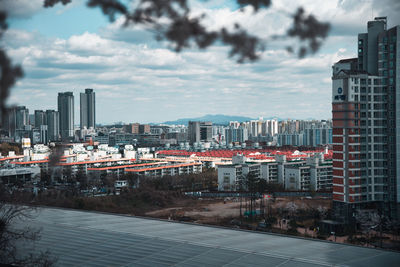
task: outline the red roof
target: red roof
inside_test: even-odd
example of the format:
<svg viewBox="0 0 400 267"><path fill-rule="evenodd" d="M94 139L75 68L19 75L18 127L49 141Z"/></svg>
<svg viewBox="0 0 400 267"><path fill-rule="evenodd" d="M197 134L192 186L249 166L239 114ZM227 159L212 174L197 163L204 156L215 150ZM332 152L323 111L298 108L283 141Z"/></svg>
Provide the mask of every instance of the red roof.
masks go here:
<svg viewBox="0 0 400 267"><path fill-rule="evenodd" d="M156 167L152 168L134 169L125 169L126 172L139 172L155 170L164 169L174 168L185 167L190 166L201 165L201 163L190 163L186 164L171 165Z"/></svg>
<svg viewBox="0 0 400 267"><path fill-rule="evenodd" d="M103 159L105 160L88 161L72 162L68 163L64 162L57 163L57 165L61 166L65 166L80 165L84 164L103 163L109 162L124 161L133 161L135 160L123 159ZM50 161L47 158L43 160L26 161L24 162L15 161L11 162L12 164L23 165L41 163L46 163ZM60 161L65 161L65 159L61 158Z"/></svg>
<svg viewBox="0 0 400 267"><path fill-rule="evenodd" d="M59 163L58 165L62 166L79 165L85 164L102 163L107 162L124 161L129 161L129 159L126 159L122 158L120 159L106 159L102 160L88 161L70 162L71 163Z"/></svg>
<svg viewBox="0 0 400 267"><path fill-rule="evenodd" d="M110 170L115 169L119 169L135 167L147 166L163 164L159 162L154 162L156 163L149 163L135 164L123 165L115 166L101 167L95 168L97 167L92 168L88 168L87 170L96 171Z"/></svg>
<svg viewBox="0 0 400 267"><path fill-rule="evenodd" d="M0 158L0 161L4 161L9 160L22 158L25 156L22 155L17 155L19 156L14 156L8 157Z"/></svg>
<svg viewBox="0 0 400 267"><path fill-rule="evenodd" d="M301 151L301 155L292 155L296 150L290 150L264 149L236 149L234 150L214 150L203 152L192 152L184 150L163 150L158 152L159 155L188 157L194 155L200 157L208 157L227 158L231 158L238 154L242 154L248 158L259 159L273 159L277 155L286 155L288 160L306 158L313 154L318 153L324 152L324 149L318 149L307 151ZM332 151L330 149L327 155L331 155Z"/></svg>
<svg viewBox="0 0 400 267"><path fill-rule="evenodd" d="M33 161L19 162L17 161L11 162L12 164L23 165L32 164L43 163L47 163L50 161L47 159L43 159L45 160L37 160Z"/></svg>

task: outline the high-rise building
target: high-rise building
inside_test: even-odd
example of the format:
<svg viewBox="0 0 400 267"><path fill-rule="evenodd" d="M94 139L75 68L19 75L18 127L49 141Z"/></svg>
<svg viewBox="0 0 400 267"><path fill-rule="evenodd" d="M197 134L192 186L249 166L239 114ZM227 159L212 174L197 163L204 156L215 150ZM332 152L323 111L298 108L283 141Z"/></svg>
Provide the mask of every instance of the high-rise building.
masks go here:
<svg viewBox="0 0 400 267"><path fill-rule="evenodd" d="M15 138L16 130L16 107L13 107L8 109L6 115L4 123L4 129L7 133L8 131L8 136L13 139Z"/></svg>
<svg viewBox="0 0 400 267"><path fill-rule="evenodd" d="M387 30L386 16L368 22L368 33L358 34L358 58L341 60L333 65L332 90L333 133L333 191L334 209L338 218L350 219L353 214L354 210L374 207L390 217L396 218L400 217L400 99L400 61L398 56L400 48L400 25Z"/></svg>
<svg viewBox="0 0 400 267"><path fill-rule="evenodd" d="M33 127L35 127L35 114L29 114L29 124Z"/></svg>
<svg viewBox="0 0 400 267"><path fill-rule="evenodd" d="M304 138L303 145L306 146L316 147L318 146L332 144L332 128L328 126L324 126L326 127L311 127L304 130Z"/></svg>
<svg viewBox="0 0 400 267"><path fill-rule="evenodd" d="M42 125L47 125L46 120L46 115L44 111L42 110L35 110L34 113L34 125L37 129L38 128Z"/></svg>
<svg viewBox="0 0 400 267"><path fill-rule="evenodd" d="M24 106L17 106L16 109L16 129L24 129L26 125L29 125L29 110Z"/></svg>
<svg viewBox="0 0 400 267"><path fill-rule="evenodd" d="M46 110L46 118L48 129L48 139L51 141L58 141L59 139L60 128L59 121L59 112L54 110Z"/></svg>
<svg viewBox="0 0 400 267"><path fill-rule="evenodd" d="M238 142L243 143L248 140L248 133L247 128L243 127L240 127L236 128L233 126L231 126L225 129L225 135L226 145L231 144L234 142Z"/></svg>
<svg viewBox="0 0 400 267"><path fill-rule="evenodd" d="M271 119L273 120L268 120L266 121L267 133L268 134L271 136L273 136L277 134L278 132L278 121L275 119Z"/></svg>
<svg viewBox="0 0 400 267"><path fill-rule="evenodd" d="M60 127L60 132L62 140L65 140L74 138L74 97L72 92L65 92L63 93L59 93L58 96L58 107Z"/></svg>
<svg viewBox="0 0 400 267"><path fill-rule="evenodd" d="M212 122L200 122L200 140L203 141L209 142L212 141Z"/></svg>
<svg viewBox="0 0 400 267"><path fill-rule="evenodd" d="M188 124L188 135L189 143L192 144L198 142L200 142L200 122L198 121L189 121Z"/></svg>
<svg viewBox="0 0 400 267"><path fill-rule="evenodd" d="M150 129L150 125L146 124L139 124L139 133L142 134L150 133L151 131Z"/></svg>
<svg viewBox="0 0 400 267"><path fill-rule="evenodd" d="M92 89L85 89L85 93L80 93L80 129L84 129L86 127L87 129L92 128L94 129L96 124L96 119L95 98L95 94Z"/></svg>
<svg viewBox="0 0 400 267"><path fill-rule="evenodd" d="M139 134L139 128L140 124L138 123L131 123L127 125L124 125L124 131L128 133Z"/></svg>
<svg viewBox="0 0 400 267"><path fill-rule="evenodd" d="M49 140L48 137L48 125L41 125L39 126L40 136L40 143L45 144L47 144Z"/></svg>
<svg viewBox="0 0 400 267"><path fill-rule="evenodd" d="M277 141L277 145L280 146L290 145L291 146L301 146L305 145L304 142L304 133L295 133L291 134L287 133L281 133L283 134L278 134L276 135Z"/></svg>
<svg viewBox="0 0 400 267"><path fill-rule="evenodd" d="M258 136L259 131L258 127L259 129L259 124L257 120L253 120L251 121L250 122L250 135L254 137L257 136Z"/></svg>

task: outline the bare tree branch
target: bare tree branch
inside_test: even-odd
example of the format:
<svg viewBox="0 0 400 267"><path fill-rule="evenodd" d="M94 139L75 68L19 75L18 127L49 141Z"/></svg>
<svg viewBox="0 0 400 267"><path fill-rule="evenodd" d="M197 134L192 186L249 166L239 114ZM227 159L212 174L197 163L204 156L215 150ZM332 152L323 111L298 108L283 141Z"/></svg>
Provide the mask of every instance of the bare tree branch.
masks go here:
<svg viewBox="0 0 400 267"><path fill-rule="evenodd" d="M300 41L308 41L308 46L302 45L299 50L298 54L300 58L304 57L308 53L316 53L322 44L323 40L327 37L330 27L329 23L322 23L317 20L313 15L306 16L303 8L299 8L293 16L294 19L292 27L287 32L288 36L292 37L296 37L300 39Z"/></svg>
<svg viewBox="0 0 400 267"><path fill-rule="evenodd" d="M0 126L3 125L5 117L7 113L6 101L10 93L10 89L15 83L17 79L23 77L23 72L21 66L13 66L9 58L4 50L0 46L0 69L1 73L0 82ZM7 16L4 11L0 11L0 38L2 37L4 32L8 27L6 20Z"/></svg>
<svg viewBox="0 0 400 267"><path fill-rule="evenodd" d="M241 6L252 5L256 12L257 11L261 8L268 8L271 4L271 0L237 0L238 4Z"/></svg>
<svg viewBox="0 0 400 267"><path fill-rule="evenodd" d="M18 226L17 222L32 219L34 214L35 208L26 206L18 205L18 199L13 194L6 191L4 187L0 184L0 265L5 264L19 266L51 266L55 260L50 256L49 252L40 253L38 254L30 253L27 255L21 255L21 253L17 253L17 243L21 242L26 244L40 239L40 230L27 227Z"/></svg>
<svg viewBox="0 0 400 267"><path fill-rule="evenodd" d="M237 60L240 64L246 61L254 61L259 59L259 55L265 48L264 41L260 40L257 36L252 36L238 25L235 26L236 32L229 33L224 27L217 31L209 31L201 24L201 20L205 17L204 15L195 18L189 17L190 9L186 0L140 0L136 8L130 12L127 5L118 0L88 0L87 5L92 8L98 7L102 9L103 14L109 17L110 21L114 21L117 15L121 15L125 17L125 26L132 24L150 24L158 33L156 37L159 40L167 40L172 43L175 51L179 52L184 48L189 48L192 44L196 44L198 48L204 49L212 45L218 41L231 47L229 54L230 58L237 56ZM329 23L320 22L312 15L306 16L303 8L299 8L295 13L291 15L293 21L293 25L287 32L287 37L296 38L302 43L299 47L297 53L300 58L318 51L329 31L330 27ZM255 12L262 8L269 8L271 4L271 0L237 0L238 5L242 7L249 5L253 7ZM65 4L70 1L46 0L47 6L51 6L59 2ZM286 50L293 53L294 47L290 46ZM169 21L167 24L165 18Z"/></svg>
<svg viewBox="0 0 400 267"><path fill-rule="evenodd" d="M64 5L68 4L73 0L44 0L44 7L52 7L57 4L60 3L62 3Z"/></svg>

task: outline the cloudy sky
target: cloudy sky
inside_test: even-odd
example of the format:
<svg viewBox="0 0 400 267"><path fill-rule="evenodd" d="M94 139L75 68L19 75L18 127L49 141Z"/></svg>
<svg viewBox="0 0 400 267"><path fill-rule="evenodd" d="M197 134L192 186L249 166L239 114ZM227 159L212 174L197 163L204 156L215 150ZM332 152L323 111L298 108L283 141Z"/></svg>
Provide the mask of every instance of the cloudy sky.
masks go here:
<svg viewBox="0 0 400 267"><path fill-rule="evenodd" d="M46 9L42 8L43 0L1 0L0 9L6 9L11 17L9 21L10 26L1 45L6 48L13 61L22 65L25 75L12 90L8 103L28 106L32 114L34 109L56 109L58 92L73 91L75 96L75 122L79 124L79 92L91 87L96 91L97 123L128 122L160 122L180 118L201 116L207 114L223 114L255 117L306 118L326 119L331 117L331 65L339 59L356 56L357 33L366 31L366 22L376 16L388 16L389 27L400 24L399 9L389 6L390 0L372 0L368 1L354 0L303 0L299 1L285 0L274 0L271 8L255 13L249 7L240 12L233 1L214 0L210 1L191 1L193 14L206 13L205 24L214 30L237 22L252 33L266 40L273 34L283 34L290 26L291 21L287 14L295 11L298 6L303 6L306 11L315 15L321 20L330 22L332 27L329 37L317 54L301 59L286 52L283 41L268 42L259 62L240 64L228 56L229 48L222 46L214 46L204 51L193 48L177 54L165 43L156 41L152 32L139 27L121 28L122 18L110 23L100 10L86 8L84 0L73 0L72 4Z"/></svg>

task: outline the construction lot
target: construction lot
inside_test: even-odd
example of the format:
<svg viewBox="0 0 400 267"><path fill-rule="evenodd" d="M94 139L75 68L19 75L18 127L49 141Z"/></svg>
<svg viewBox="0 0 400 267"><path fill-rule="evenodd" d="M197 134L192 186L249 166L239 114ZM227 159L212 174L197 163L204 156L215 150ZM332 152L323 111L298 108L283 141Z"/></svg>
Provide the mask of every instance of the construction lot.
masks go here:
<svg viewBox="0 0 400 267"><path fill-rule="evenodd" d="M242 213L244 213L249 204L249 200L243 199L241 204L239 198L212 199L206 199L198 198L198 205L180 207L180 206L157 210L146 213L146 216L168 219L178 219L182 216L187 220L199 223L203 223L205 224L210 223L214 224L227 219L240 218L240 206L242 206ZM297 209L305 210L320 209L329 210L332 201L325 199L290 198L277 198L274 200L263 200L263 206L266 217L269 210L274 211L282 209L292 208L294 213ZM255 206L256 210L260 208L260 200L257 200Z"/></svg>

